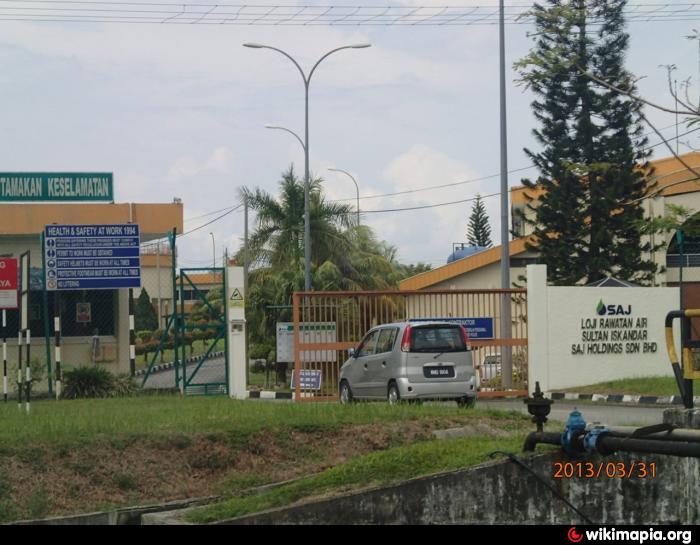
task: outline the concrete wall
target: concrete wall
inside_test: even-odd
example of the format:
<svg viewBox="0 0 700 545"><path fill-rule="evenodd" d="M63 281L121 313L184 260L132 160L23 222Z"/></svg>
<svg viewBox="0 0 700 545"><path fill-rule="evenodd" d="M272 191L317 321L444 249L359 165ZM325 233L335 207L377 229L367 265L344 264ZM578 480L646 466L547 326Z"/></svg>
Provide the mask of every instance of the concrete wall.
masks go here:
<svg viewBox="0 0 700 545"><path fill-rule="evenodd" d="M607 288L546 286L546 265L530 265L528 269L527 287L528 291L528 372L530 386L539 381L543 392L619 379L650 376L671 375L671 368L666 356L664 320L668 312L678 308L679 296L678 288ZM603 316L596 311L601 300L605 307L612 305L625 314L610 314L607 308Z"/></svg>
<svg viewBox="0 0 700 545"><path fill-rule="evenodd" d="M655 463L659 473L656 478L638 479L556 479L552 478L554 462L563 460L559 452L530 458L525 462L542 480L510 461L497 461L472 468L413 480L397 485L265 512L226 521L220 524L578 524L584 521L550 490L552 485L595 524L697 524L700 520L700 490L696 482L700 464L699 459L649 455L618 454L613 457L569 460L575 462L636 462Z"/></svg>

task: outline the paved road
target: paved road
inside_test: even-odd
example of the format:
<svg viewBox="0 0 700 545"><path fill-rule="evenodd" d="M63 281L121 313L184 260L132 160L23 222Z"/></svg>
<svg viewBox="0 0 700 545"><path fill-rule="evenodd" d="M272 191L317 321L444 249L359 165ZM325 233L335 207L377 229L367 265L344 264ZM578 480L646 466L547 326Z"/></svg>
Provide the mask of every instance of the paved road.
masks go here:
<svg viewBox="0 0 700 545"><path fill-rule="evenodd" d="M634 405L576 403L569 401L555 401L548 419L566 422L570 412L576 407L581 413L586 422L598 422L610 425L623 425L638 426L662 423L664 407L642 407ZM515 410L527 414L527 408L522 400L491 400L478 402L478 408L491 408L501 410Z"/></svg>
<svg viewBox="0 0 700 545"><path fill-rule="evenodd" d="M225 378L224 359L222 357L205 361L190 384L215 383L221 383L225 382ZM170 369L150 374L145 386L146 389L152 389L175 388L175 373L174 369ZM187 375L188 379L197 367L198 363L187 363Z"/></svg>

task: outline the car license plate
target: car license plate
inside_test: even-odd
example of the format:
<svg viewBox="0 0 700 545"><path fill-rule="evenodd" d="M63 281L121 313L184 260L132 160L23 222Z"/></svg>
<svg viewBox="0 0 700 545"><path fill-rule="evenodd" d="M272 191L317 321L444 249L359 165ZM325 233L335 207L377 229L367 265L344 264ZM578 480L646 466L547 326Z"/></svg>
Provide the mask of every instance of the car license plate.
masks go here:
<svg viewBox="0 0 700 545"><path fill-rule="evenodd" d="M424 378L454 378L455 374L454 367L450 366L441 366L439 367L433 366L429 367L423 367Z"/></svg>

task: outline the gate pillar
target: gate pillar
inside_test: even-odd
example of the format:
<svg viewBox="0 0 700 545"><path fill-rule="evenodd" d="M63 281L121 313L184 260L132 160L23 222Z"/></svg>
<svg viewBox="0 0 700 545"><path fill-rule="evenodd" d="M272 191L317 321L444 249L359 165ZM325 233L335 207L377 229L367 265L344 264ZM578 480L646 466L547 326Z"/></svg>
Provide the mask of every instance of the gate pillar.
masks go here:
<svg viewBox="0 0 700 545"><path fill-rule="evenodd" d="M227 345L229 370L228 375L228 388L230 397L236 399L247 399L246 368L247 364L246 339L245 303L244 276L244 267L227 266L225 279L226 303Z"/></svg>

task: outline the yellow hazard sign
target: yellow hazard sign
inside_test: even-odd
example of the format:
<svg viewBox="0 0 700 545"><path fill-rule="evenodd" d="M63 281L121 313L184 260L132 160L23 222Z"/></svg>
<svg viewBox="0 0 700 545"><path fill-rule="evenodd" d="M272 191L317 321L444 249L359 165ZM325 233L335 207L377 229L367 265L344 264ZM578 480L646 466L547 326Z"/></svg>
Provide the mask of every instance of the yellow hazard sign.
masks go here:
<svg viewBox="0 0 700 545"><path fill-rule="evenodd" d="M238 308L244 306L244 298L239 288L234 288L234 289L229 299L229 306L232 308Z"/></svg>

